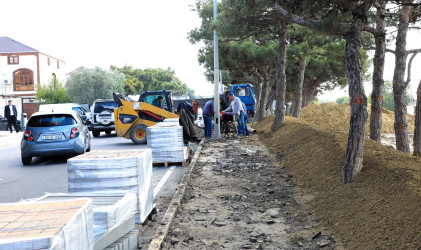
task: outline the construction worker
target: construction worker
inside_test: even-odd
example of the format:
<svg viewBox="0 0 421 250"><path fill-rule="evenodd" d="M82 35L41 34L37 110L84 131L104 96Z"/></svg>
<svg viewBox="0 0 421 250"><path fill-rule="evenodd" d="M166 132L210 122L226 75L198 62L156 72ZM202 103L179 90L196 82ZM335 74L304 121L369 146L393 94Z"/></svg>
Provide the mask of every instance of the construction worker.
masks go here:
<svg viewBox="0 0 421 250"><path fill-rule="evenodd" d="M205 128L204 129L206 138L210 138L212 134L212 122L214 115L214 100L209 100L211 101L206 102L205 106L204 106L202 114Z"/></svg>
<svg viewBox="0 0 421 250"><path fill-rule="evenodd" d="M157 99L154 100L153 105L160 108L163 108L163 104L162 101L163 103L163 98L162 96L158 96Z"/></svg>
<svg viewBox="0 0 421 250"><path fill-rule="evenodd" d="M231 92L228 96L231 101L231 102L230 106L226 109L222 111L224 112L228 112L232 111L233 113L233 120L237 122L238 130L238 135L246 135L245 128L245 124L244 117L245 111L242 105L241 99L237 97L232 93Z"/></svg>

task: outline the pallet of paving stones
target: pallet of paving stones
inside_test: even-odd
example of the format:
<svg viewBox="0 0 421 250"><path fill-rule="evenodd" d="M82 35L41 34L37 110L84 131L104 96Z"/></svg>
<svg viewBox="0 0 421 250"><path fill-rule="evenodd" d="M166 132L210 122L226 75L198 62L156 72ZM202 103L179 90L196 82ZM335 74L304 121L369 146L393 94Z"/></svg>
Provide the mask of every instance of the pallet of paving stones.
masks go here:
<svg viewBox="0 0 421 250"><path fill-rule="evenodd" d="M78 193L74 194L62 193L48 193L43 196L35 200L40 201L59 201L73 199L84 197L90 198L92 200L93 208L93 229L95 249L102 249L115 241L135 228L135 221L134 216L136 208L136 195L129 193L125 195L95 195L88 193Z"/></svg>
<svg viewBox="0 0 421 250"><path fill-rule="evenodd" d="M108 150L94 151L72 158L68 160L68 193L89 193L97 195L123 195L127 193L132 193L136 195L137 199L137 204L136 223L140 223L144 221L153 209L153 191L152 168L152 153L151 149L134 149L130 150Z"/></svg>
<svg viewBox="0 0 421 250"><path fill-rule="evenodd" d="M93 231L93 217L92 200L85 198L65 201L29 202L0 204L0 249L20 250L21 249L93 249L94 244Z"/></svg>

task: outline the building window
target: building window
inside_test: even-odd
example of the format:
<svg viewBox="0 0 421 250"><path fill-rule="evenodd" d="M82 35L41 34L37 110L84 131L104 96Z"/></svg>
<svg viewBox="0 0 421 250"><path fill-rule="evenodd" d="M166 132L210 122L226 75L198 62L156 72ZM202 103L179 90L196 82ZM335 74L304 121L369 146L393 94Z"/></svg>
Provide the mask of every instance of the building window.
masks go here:
<svg viewBox="0 0 421 250"><path fill-rule="evenodd" d="M19 57L16 55L9 55L8 58L8 64L19 64Z"/></svg>
<svg viewBox="0 0 421 250"><path fill-rule="evenodd" d="M59 61L57 61L57 69L59 69Z"/></svg>
<svg viewBox="0 0 421 250"><path fill-rule="evenodd" d="M33 91L34 89L34 75L32 70L26 69L19 69L13 73L13 81L14 91Z"/></svg>
<svg viewBox="0 0 421 250"><path fill-rule="evenodd" d="M47 58L47 63L49 67L50 65L50 58Z"/></svg>

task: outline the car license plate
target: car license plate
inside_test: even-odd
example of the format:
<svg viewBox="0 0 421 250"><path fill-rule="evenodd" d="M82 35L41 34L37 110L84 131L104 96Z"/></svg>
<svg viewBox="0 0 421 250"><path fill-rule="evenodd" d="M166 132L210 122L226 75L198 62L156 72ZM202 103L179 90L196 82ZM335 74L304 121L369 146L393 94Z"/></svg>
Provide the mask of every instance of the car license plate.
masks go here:
<svg viewBox="0 0 421 250"><path fill-rule="evenodd" d="M56 135L42 135L41 139L42 138L44 140L55 140L62 139L62 135L58 134L54 134Z"/></svg>

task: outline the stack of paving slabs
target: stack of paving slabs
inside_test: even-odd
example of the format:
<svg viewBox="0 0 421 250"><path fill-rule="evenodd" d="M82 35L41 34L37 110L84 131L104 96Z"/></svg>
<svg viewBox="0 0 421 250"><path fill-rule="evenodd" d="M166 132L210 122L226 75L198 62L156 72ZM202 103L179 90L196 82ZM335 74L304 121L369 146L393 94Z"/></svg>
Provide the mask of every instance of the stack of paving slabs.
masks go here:
<svg viewBox="0 0 421 250"><path fill-rule="evenodd" d="M110 150L94 151L72 158L68 160L68 193L83 193L111 195L124 195L127 193L132 193L136 195L137 203L136 223L144 222L153 208L153 194L152 171L152 151L149 149L138 149L134 150Z"/></svg>
<svg viewBox="0 0 421 250"><path fill-rule="evenodd" d="M147 143L148 147L152 149L152 159L154 163L178 162L182 162L187 160L187 147L185 147L183 137L183 128L179 125L178 121L171 121L169 122L165 122L157 123L153 126L147 128Z"/></svg>
<svg viewBox="0 0 421 250"><path fill-rule="evenodd" d="M74 199L85 197L92 200L93 214L93 231L95 243L109 232L118 227L134 216L137 206L137 199L135 194L129 193L123 196L121 195L94 195L87 193L48 193L41 197L33 200L38 201L56 201ZM134 220L133 222L133 228L134 226ZM28 200L27 202L32 200Z"/></svg>
<svg viewBox="0 0 421 250"><path fill-rule="evenodd" d="M89 199L80 199L76 200L71 200L54 202L18 203L0 204L0 249L16 250L27 249L93 249L93 218L92 201Z"/></svg>
<svg viewBox="0 0 421 250"><path fill-rule="evenodd" d="M120 200L116 203L112 205L108 206L94 206L94 228L93 226L94 234L94 238L95 242L102 238L105 234L117 227L122 223L128 219L133 216L134 212L136 211L137 199L135 194L128 193Z"/></svg>

